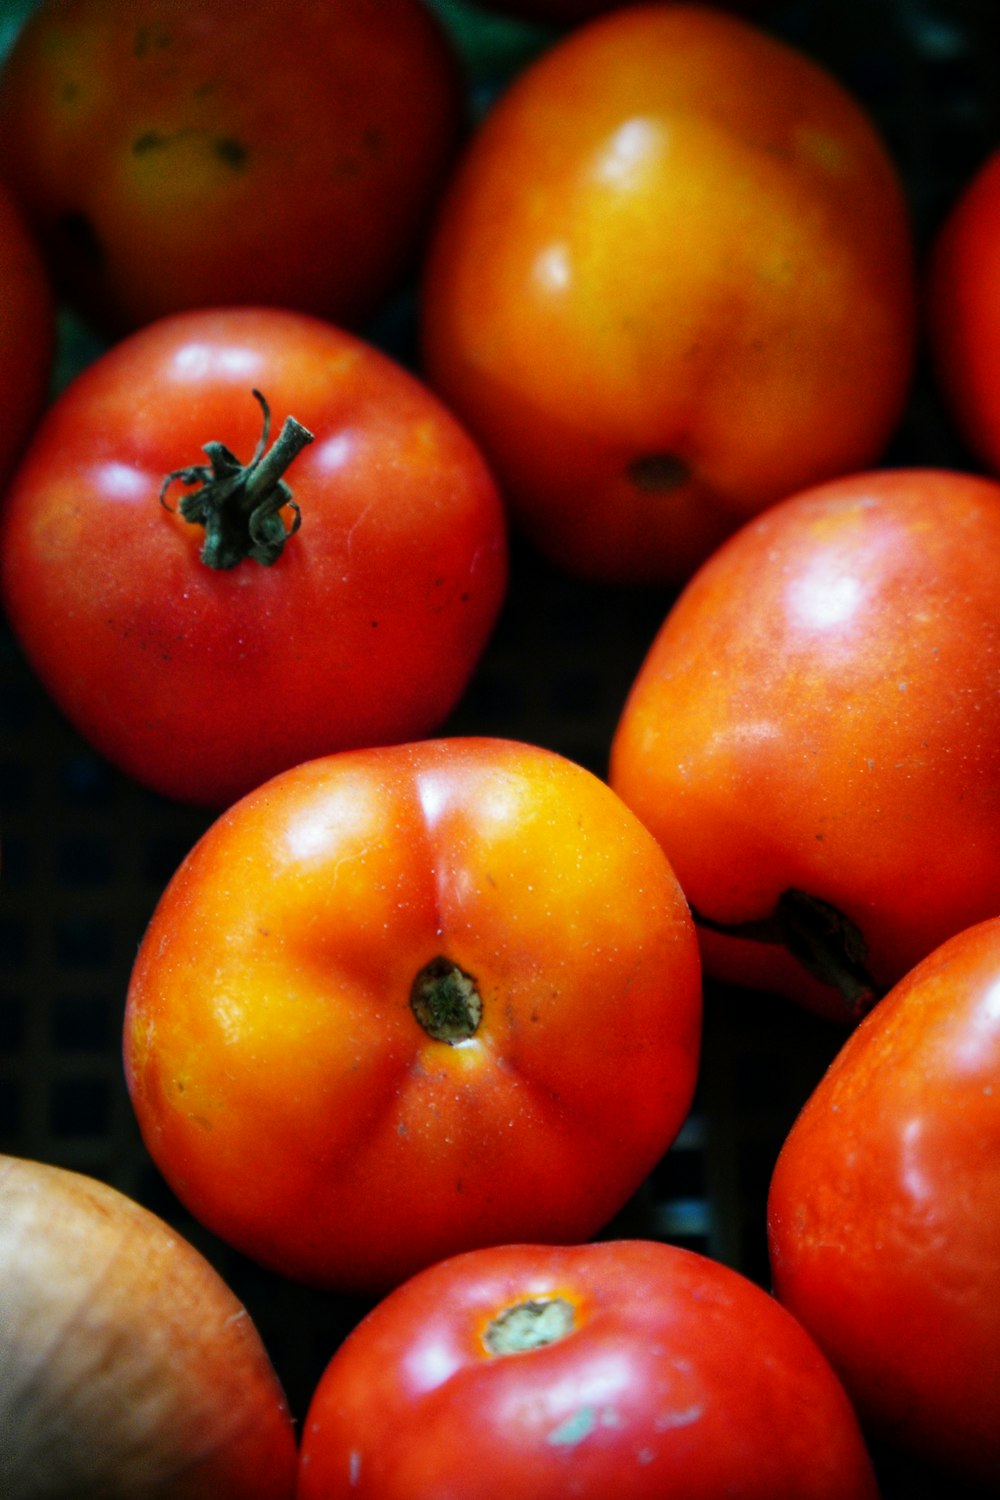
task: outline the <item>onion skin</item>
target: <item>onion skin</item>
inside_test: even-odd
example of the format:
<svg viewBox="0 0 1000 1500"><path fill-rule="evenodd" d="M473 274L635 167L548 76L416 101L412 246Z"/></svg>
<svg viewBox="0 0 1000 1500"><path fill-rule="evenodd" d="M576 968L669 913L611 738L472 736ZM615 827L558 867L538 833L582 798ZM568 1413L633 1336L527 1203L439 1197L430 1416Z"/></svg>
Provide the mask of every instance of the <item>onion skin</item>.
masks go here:
<svg viewBox="0 0 1000 1500"><path fill-rule="evenodd" d="M256 1329L236 1297L199 1252L154 1215L108 1185L64 1169L0 1154L0 1496L8 1500L146 1500L291 1500L295 1488L296 1442L284 1395Z"/></svg>

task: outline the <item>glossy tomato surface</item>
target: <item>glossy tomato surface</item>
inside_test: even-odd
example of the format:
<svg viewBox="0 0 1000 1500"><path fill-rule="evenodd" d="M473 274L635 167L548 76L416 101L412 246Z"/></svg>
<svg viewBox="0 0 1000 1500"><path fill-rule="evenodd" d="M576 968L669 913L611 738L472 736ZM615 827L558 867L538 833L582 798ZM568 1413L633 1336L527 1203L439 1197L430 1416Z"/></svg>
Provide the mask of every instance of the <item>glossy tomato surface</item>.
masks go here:
<svg viewBox="0 0 1000 1500"><path fill-rule="evenodd" d="M775 990L847 1019L855 1017L943 939L1000 909L1000 629L991 559L1000 555L1000 486L989 480L947 471L895 470L855 476L797 495L750 523L702 568L671 609L636 677L613 739L610 778L617 791L659 838L698 916L707 971L726 981Z"/></svg>
<svg viewBox="0 0 1000 1500"><path fill-rule="evenodd" d="M992 919L956 935L911 971L848 1040L792 1128L778 1159L769 1199L769 1237L776 1293L815 1336L839 1372L864 1421L883 1438L972 1479L1000 1489L1000 936L1000 920Z"/></svg>
<svg viewBox="0 0 1000 1500"><path fill-rule="evenodd" d="M700 972L694 928L673 873L656 842L599 778L549 751L509 741L454 739L339 754L303 765L266 784L220 817L182 864L161 899L140 949L130 984L125 1029L126 1072L136 1115L151 1154L180 1197L207 1226L257 1260L300 1280L350 1289L383 1289L445 1254L506 1239L586 1239L619 1210L672 1142L692 1101L700 1037Z"/></svg>
<svg viewBox="0 0 1000 1500"><path fill-rule="evenodd" d="M185 308L239 302L295 307L355 327L382 304L411 268L465 124L460 77L447 35L421 0L286 0L280 5L243 4L241 0L135 0L120 6L102 0L44 0L14 43L0 78L0 170L44 242L62 291L102 327L118 332Z"/></svg>
<svg viewBox="0 0 1000 1500"><path fill-rule="evenodd" d="M218 807L298 760L353 745L418 737L437 726L462 692L499 611L506 584L506 527L495 485L474 443L424 386L374 347L308 316L273 309L183 313L136 332L88 367L54 404L36 434L0 512L0 582L9 619L39 677L63 711L101 753L142 783L176 799ZM277 430L292 415L313 435L285 471L293 502L273 490L258 527L288 539L270 564L248 556L230 566L207 566L203 548L210 533L252 551L244 487L224 503L225 524L185 519L182 506L203 488L181 476L160 492L170 472L206 465L205 443L221 443L245 466L261 438L262 411L253 390L267 398Z"/></svg>
<svg viewBox="0 0 1000 1500"><path fill-rule="evenodd" d="M939 385L961 432L977 457L995 473L1000 472L1000 223L1000 149L988 158L960 193L938 229L929 260L926 293L929 338Z"/></svg>
<svg viewBox="0 0 1000 1500"><path fill-rule="evenodd" d="M422 301L423 349L428 375L485 446L522 528L557 563L591 577L679 582L746 518L801 487L873 463L895 429L909 384L915 321L911 237L899 177L866 113L837 80L802 53L747 22L708 6L630 6L574 29L525 69L489 112L451 182L431 242Z"/></svg>
<svg viewBox="0 0 1000 1500"><path fill-rule="evenodd" d="M55 312L53 298L40 255L17 206L7 191L0 188L0 393L4 420L0 429L0 482L6 480L42 409L46 397L55 348Z"/></svg>
<svg viewBox="0 0 1000 1500"><path fill-rule="evenodd" d="M877 1489L853 1411L838 1381L809 1336L768 1294L727 1267L692 1252L659 1243L620 1241L571 1247L507 1246L458 1256L411 1279L377 1306L338 1349L319 1384L303 1427L299 1500L355 1495L361 1500L561 1500L567 1496L653 1500L676 1495L688 1500L807 1500L874 1500Z"/></svg>

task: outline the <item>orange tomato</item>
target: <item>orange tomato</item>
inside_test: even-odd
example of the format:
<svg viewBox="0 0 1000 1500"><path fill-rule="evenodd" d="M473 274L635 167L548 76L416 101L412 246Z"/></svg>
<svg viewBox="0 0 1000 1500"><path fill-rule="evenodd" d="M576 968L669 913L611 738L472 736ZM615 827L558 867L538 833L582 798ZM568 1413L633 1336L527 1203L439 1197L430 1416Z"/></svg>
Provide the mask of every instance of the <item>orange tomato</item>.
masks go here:
<svg viewBox="0 0 1000 1500"><path fill-rule="evenodd" d="M611 578L682 579L742 520L797 488L874 462L894 430L909 387L915 321L911 232L898 175L867 114L836 80L803 54L744 21L697 5L645 5L618 11L572 31L525 70L486 118L452 181L433 235L423 297L423 347L428 375L484 445L522 527L556 561L577 572Z"/></svg>
<svg viewBox="0 0 1000 1500"><path fill-rule="evenodd" d="M949 471L883 470L833 481L788 499L746 525L702 567L671 608L637 675L613 738L610 783L660 840L697 915L706 971L725 981L774 991L852 1021L941 941L1000 910L1000 623L993 574L983 560L1000 555L1000 483Z"/></svg>
<svg viewBox="0 0 1000 1500"><path fill-rule="evenodd" d="M928 263L926 298L929 339L938 383L959 429L978 459L995 473L1000 473L1000 150L996 151L967 183L938 230Z"/></svg>
<svg viewBox="0 0 1000 1500"><path fill-rule="evenodd" d="M167 887L140 949L129 990L125 1032L126 1070L135 1110L150 1152L182 1200L208 1227L259 1261L305 1282L359 1289L384 1288L448 1253L507 1240L585 1240L618 1211L673 1140L693 1097L700 1029L700 970L693 924L672 871L654 839L598 777L541 748L491 740L446 740L340 754L287 771L238 803L211 827Z"/></svg>

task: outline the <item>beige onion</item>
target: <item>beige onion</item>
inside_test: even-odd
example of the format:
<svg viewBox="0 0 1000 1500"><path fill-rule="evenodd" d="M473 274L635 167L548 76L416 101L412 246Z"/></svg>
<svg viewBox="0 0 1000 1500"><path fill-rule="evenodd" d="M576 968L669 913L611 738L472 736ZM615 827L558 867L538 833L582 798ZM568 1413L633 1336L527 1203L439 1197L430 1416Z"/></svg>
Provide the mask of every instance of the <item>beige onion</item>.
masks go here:
<svg viewBox="0 0 1000 1500"><path fill-rule="evenodd" d="M89 1177L37 1162L0 1155L0 1495L6 1500L143 1500L147 1497L196 1500L289 1500L293 1493L297 1445L285 1398L262 1341L245 1309L208 1261L164 1222L121 1193Z"/></svg>

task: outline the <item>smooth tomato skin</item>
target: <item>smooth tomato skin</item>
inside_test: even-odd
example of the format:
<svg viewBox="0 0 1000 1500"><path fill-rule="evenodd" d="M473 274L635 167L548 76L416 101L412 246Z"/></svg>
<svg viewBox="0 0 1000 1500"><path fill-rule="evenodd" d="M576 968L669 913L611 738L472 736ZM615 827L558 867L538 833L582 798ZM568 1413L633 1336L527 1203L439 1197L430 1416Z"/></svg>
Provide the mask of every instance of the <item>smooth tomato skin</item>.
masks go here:
<svg viewBox="0 0 1000 1500"><path fill-rule="evenodd" d="M96 0L44 0L14 43L0 78L0 168L46 247L62 292L101 327L118 334L173 312L197 306L259 303L297 308L354 328L378 310L410 272L465 127L457 59L442 27L419 0L288 0L280 6L242 4L242 0L131 0L125 7Z"/></svg>
<svg viewBox="0 0 1000 1500"><path fill-rule="evenodd" d="M265 308L181 313L137 332L92 363L60 397L40 425L0 511L0 586L8 616L34 668L58 705L102 754L136 780L178 800L219 807L296 761L350 746L419 737L437 726L461 694L497 617L507 583L505 518L494 482L472 440L422 384L369 344L308 316ZM158 500L164 475L204 459L202 444L218 439L248 461L260 436L261 414L251 388L258 387L273 407L273 433L290 412L315 435L287 472L303 524L270 567L246 559L230 570L212 570L199 559L205 530L179 515L180 483Z"/></svg>
<svg viewBox="0 0 1000 1500"><path fill-rule="evenodd" d="M910 228L899 177L862 107L813 61L745 21L705 6L630 6L574 29L525 70L487 115L452 178L431 238L422 291L422 341L427 375L483 443L520 526L549 557L580 575L681 582L741 521L797 489L874 462L894 431L909 387L916 317Z"/></svg>
<svg viewBox="0 0 1000 1500"><path fill-rule="evenodd" d="M941 941L1000 909L1000 702L994 665L1000 656L1000 621L992 572L982 559L1000 555L1000 486L988 479L946 471L896 470L853 476L794 496L745 526L695 576L670 610L631 688L611 744L610 783L661 841L695 913L727 927L770 919L783 892L795 889L832 905L860 930L876 995L885 992ZM706 972L724 981L778 992L845 1020L857 1019L834 988L815 979L780 944L699 928Z"/></svg>
<svg viewBox="0 0 1000 1500"><path fill-rule="evenodd" d="M0 398L4 418L0 428L0 484L6 481L45 403L55 348L55 314L53 298L41 257L13 198L0 185L0 298L4 314L0 320Z"/></svg>
<svg viewBox="0 0 1000 1500"><path fill-rule="evenodd" d="M646 1241L612 1241L572 1247L521 1245L469 1252L423 1271L378 1304L338 1348L321 1379L303 1425L298 1500L327 1500L348 1495L377 1500L561 1500L565 1496L654 1500L677 1493L687 1500L775 1500L873 1500L878 1493L856 1419L837 1378L805 1332L768 1294L736 1272L687 1250ZM563 1303L572 1325L556 1342L524 1351L495 1354L485 1340L492 1323L524 1302Z"/></svg>
<svg viewBox="0 0 1000 1500"><path fill-rule="evenodd" d="M951 938L909 973L851 1035L807 1103L780 1152L769 1191L768 1228L775 1292L812 1333L838 1371L865 1424L892 1443L995 1487L1000 1481L1000 1306L997 1294L1000 1233L1000 919L991 919Z"/></svg>
<svg viewBox="0 0 1000 1500"><path fill-rule="evenodd" d="M125 1068L136 1114L150 1152L183 1201L207 1226L254 1258L298 1280L341 1288L382 1290L441 1256L503 1239L585 1239L616 1214L670 1144L691 1105L700 1036L700 972L694 927L668 862L650 835L599 778L545 749L503 741L457 739L343 753L290 770L245 798L219 818L178 870L154 913L130 980L125 1027ZM483 1006L479 1027L455 1043L431 1037L410 1005L413 982L439 956L473 977Z"/></svg>
<svg viewBox="0 0 1000 1500"><path fill-rule="evenodd" d="M938 382L963 437L977 456L994 473L1000 472L1000 358L1000 161L1000 149L988 159L966 185L939 228L931 248L926 275L925 300L929 342Z"/></svg>

